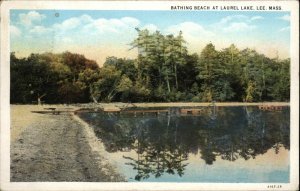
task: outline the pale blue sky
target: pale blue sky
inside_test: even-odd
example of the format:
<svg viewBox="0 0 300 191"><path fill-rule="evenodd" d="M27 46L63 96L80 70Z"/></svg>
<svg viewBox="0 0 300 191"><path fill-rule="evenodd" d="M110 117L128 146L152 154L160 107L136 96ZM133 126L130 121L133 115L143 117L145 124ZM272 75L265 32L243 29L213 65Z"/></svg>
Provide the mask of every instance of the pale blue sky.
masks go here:
<svg viewBox="0 0 300 191"><path fill-rule="evenodd" d="M200 53L202 49L207 43L212 42L219 49L225 48L234 43L238 48L242 49L247 47L252 48L271 57L275 57L278 54L281 58L285 58L289 57L290 34L290 19L289 12L253 12L197 11L93 11L47 10L11 10L10 14L11 36L11 50L20 56L26 56L32 53L39 53L52 51L57 52L69 51L84 54L89 58L95 60L101 65L107 56L113 56L133 58L136 56L136 50L128 51L130 47L128 44L133 41L137 34L134 27L147 28L151 31L159 30L164 34L177 34L181 30L187 42L187 45L190 53Z"/></svg>

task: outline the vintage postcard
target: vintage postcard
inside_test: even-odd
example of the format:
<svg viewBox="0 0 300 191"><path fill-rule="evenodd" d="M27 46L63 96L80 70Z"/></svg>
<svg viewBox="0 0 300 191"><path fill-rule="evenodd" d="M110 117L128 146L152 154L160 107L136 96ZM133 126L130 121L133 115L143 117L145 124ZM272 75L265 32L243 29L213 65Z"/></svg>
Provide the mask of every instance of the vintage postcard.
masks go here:
<svg viewBox="0 0 300 191"><path fill-rule="evenodd" d="M299 185L299 27L299 2L295 1L64 1L2 1L1 9L1 190L221 190L299 190Z"/></svg>

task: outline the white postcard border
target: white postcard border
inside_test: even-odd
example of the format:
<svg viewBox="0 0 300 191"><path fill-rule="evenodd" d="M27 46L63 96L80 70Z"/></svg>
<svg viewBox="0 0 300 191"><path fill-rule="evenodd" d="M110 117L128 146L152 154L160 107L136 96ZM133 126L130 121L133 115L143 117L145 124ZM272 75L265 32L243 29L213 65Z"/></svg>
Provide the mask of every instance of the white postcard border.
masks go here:
<svg viewBox="0 0 300 191"><path fill-rule="evenodd" d="M6 190L276 190L268 187L268 185L280 185L283 187L277 190L293 190L299 189L299 184L298 180L299 176L299 90L299 11L299 2L295 1L201 1L101 1L103 2L95 1L38 1L4 1L1 5L1 74L1 95L1 112L0 110L1 118L1 189ZM290 46L291 68L291 111L290 162L290 183L201 183L97 183L75 182L37 182L31 183L17 182L9 183L10 171L10 148L10 109L9 98L10 94L9 87L10 78L9 65L10 46L9 29L9 10L14 9L58 9L70 10L74 9L87 10L170 10L170 5L211 5L228 5L243 6L252 5L267 6L272 5L281 6L283 11L290 11L291 15L291 41Z"/></svg>

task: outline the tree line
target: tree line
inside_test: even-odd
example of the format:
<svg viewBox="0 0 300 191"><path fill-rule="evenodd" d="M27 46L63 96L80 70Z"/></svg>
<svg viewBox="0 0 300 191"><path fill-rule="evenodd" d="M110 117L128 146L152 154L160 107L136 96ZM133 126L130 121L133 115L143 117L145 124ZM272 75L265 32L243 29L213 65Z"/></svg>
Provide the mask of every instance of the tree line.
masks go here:
<svg viewBox="0 0 300 191"><path fill-rule="evenodd" d="M152 33L147 30L136 29L138 34L131 44L131 49L137 48L138 54L136 59L117 58L113 56L107 58L104 64L101 68L95 61L87 59L83 55L66 52L56 54L52 53L32 54L25 58L17 58L14 52L11 53L10 60L11 82L11 103L33 103L42 100L46 103L76 103L121 101L126 102L158 102L191 101L195 102L228 101L253 102L268 101L289 101L290 93L290 59L270 58L253 50L248 48L240 50L233 44L227 48L218 51L212 43L207 44L199 54L189 54L181 31L178 35L164 35L157 31Z"/></svg>

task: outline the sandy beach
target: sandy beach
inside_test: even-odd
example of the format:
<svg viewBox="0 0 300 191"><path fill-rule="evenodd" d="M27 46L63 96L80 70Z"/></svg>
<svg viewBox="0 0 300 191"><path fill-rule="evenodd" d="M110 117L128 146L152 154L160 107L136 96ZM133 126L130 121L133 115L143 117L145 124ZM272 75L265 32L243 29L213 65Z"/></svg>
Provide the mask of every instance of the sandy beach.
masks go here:
<svg viewBox="0 0 300 191"><path fill-rule="evenodd" d="M105 157L104 148L94 135L92 130L82 121L72 114L61 114L59 115L31 113L31 111L42 109L47 106L20 105L12 105L11 108L11 173L11 182L18 182L52 181L56 182L61 181L73 181L96 182L107 181L111 182L118 181L124 181L123 177L117 173L115 169L108 161ZM56 108L66 107L61 105Z"/></svg>

